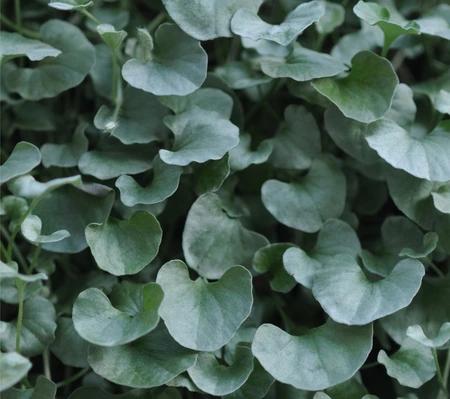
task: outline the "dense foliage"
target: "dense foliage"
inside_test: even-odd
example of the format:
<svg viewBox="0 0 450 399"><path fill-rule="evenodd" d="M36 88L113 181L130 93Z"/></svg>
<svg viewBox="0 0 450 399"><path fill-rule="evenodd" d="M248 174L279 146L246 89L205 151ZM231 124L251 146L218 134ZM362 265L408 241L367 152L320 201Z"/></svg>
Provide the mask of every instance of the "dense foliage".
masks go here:
<svg viewBox="0 0 450 399"><path fill-rule="evenodd" d="M348 1L248 0L5 0L1 13L1 197L0 330L0 390L4 399L142 399L221 398L228 399L443 399L448 398L450 365L450 9L448 2L411 0Z"/></svg>

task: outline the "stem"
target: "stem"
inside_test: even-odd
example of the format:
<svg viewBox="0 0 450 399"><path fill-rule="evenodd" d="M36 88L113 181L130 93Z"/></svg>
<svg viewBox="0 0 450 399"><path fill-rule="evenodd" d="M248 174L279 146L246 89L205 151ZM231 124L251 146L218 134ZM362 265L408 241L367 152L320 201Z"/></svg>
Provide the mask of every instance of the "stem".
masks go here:
<svg viewBox="0 0 450 399"><path fill-rule="evenodd" d="M447 355L446 362L444 367L443 378L443 384L446 389L447 389L447 386L450 375L450 349L447 350Z"/></svg>
<svg viewBox="0 0 450 399"><path fill-rule="evenodd" d="M16 332L16 352L20 354L20 338L22 326L23 317L24 293L25 283L18 279L16 279L16 285L18 290L19 304L17 323Z"/></svg>
<svg viewBox="0 0 450 399"><path fill-rule="evenodd" d="M147 29L150 33L152 32L166 19L167 15L165 11L162 11L156 15L149 24L148 23Z"/></svg>
<svg viewBox="0 0 450 399"><path fill-rule="evenodd" d="M113 51L112 56L112 80L113 78L112 87L112 102L114 103L116 102L117 88L118 84L117 73L117 56L115 51Z"/></svg>
<svg viewBox="0 0 450 399"><path fill-rule="evenodd" d="M101 24L101 23L97 18L84 8L78 10L89 19L91 20L97 25Z"/></svg>
<svg viewBox="0 0 450 399"><path fill-rule="evenodd" d="M326 34L322 33L321 32L318 36L316 46L316 50L319 51L322 47L324 41L326 37Z"/></svg>
<svg viewBox="0 0 450 399"><path fill-rule="evenodd" d="M16 25L21 29L22 24L21 11L21 7L20 0L14 0L15 16L16 21Z"/></svg>
<svg viewBox="0 0 450 399"><path fill-rule="evenodd" d="M276 90L279 85L280 80L275 80L270 88L266 93L253 107L248 113L246 117L244 122L244 126L246 126L253 116L259 109L264 103L269 96L276 91Z"/></svg>
<svg viewBox="0 0 450 399"><path fill-rule="evenodd" d="M35 252L29 267L27 271L28 276L29 275L32 273L35 266L40 253L41 252L42 244L39 244L35 251Z"/></svg>
<svg viewBox="0 0 450 399"><path fill-rule="evenodd" d="M46 348L42 355L43 359L43 363L44 373L45 377L50 380L53 378L51 378L50 359L49 350L50 349Z"/></svg>
<svg viewBox="0 0 450 399"><path fill-rule="evenodd" d="M446 382L444 382L440 367L436 349L434 348L432 348L432 352L435 364L436 371L436 375L438 380L439 385L441 389L444 393L445 394L447 393L446 384Z"/></svg>
<svg viewBox="0 0 450 399"><path fill-rule="evenodd" d="M88 367L81 370L70 377L56 384L56 387L59 388L63 387L71 383L84 376L90 369L89 367Z"/></svg>
<svg viewBox="0 0 450 399"><path fill-rule="evenodd" d="M113 122L117 122L121 107L123 103L123 91L121 78L119 73L117 76L116 83L117 81L115 100L114 98L115 103L115 107L113 115Z"/></svg>
<svg viewBox="0 0 450 399"><path fill-rule="evenodd" d="M426 264L432 268L436 273L440 277L444 278L445 277L444 273L440 270L438 266L433 263L432 261L427 258L424 258Z"/></svg>
<svg viewBox="0 0 450 399"><path fill-rule="evenodd" d="M18 247L14 244L13 243L12 250L18 261L18 262L24 271L26 271L27 267L27 263L22 255L22 254ZM0 230L2 235L7 239L9 244L10 236L10 235L7 229L2 225L0 225ZM6 258L7 263L12 261L12 260L11 256L2 244L2 251Z"/></svg>
<svg viewBox="0 0 450 399"><path fill-rule="evenodd" d="M380 365L380 363L378 362L371 362L373 363L368 363L362 366L361 369L361 370L365 369L369 369Z"/></svg>
<svg viewBox="0 0 450 399"><path fill-rule="evenodd" d="M36 39L40 39L40 35L38 32L27 29L17 25L13 22L11 21L2 14L0 14L0 21L7 27L21 34L30 38Z"/></svg>

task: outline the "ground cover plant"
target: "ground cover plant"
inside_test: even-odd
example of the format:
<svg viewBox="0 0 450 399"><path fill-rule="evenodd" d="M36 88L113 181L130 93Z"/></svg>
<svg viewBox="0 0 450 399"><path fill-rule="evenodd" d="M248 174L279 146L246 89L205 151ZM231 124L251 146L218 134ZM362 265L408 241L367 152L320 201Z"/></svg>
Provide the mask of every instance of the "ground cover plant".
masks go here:
<svg viewBox="0 0 450 399"><path fill-rule="evenodd" d="M450 391L450 5L445 1L397 0L361 1L241 0L18 0L1 2L1 136L0 391L3 399L167 399L220 397L226 399L446 399Z"/></svg>

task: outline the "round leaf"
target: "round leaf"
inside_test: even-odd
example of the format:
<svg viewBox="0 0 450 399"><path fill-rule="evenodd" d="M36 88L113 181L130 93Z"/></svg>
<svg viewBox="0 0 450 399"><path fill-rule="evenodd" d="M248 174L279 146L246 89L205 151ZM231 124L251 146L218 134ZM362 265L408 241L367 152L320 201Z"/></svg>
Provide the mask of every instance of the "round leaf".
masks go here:
<svg viewBox="0 0 450 399"><path fill-rule="evenodd" d="M0 352L0 392L1 392L11 387L25 377L32 366L32 363L26 358L15 352L11 352L7 353Z"/></svg>
<svg viewBox="0 0 450 399"><path fill-rule="evenodd" d="M14 178L28 173L41 163L41 155L38 148L32 144L22 141L17 144L9 157L0 168L0 185Z"/></svg>

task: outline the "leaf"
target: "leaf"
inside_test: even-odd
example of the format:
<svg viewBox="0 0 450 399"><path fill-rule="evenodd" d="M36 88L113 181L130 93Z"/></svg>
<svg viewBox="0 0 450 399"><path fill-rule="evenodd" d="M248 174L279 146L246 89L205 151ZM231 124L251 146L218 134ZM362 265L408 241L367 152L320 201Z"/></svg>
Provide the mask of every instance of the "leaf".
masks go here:
<svg viewBox="0 0 450 399"><path fill-rule="evenodd" d="M345 116L364 123L369 123L378 120L390 109L399 80L390 62L383 58L371 52L363 51L354 56L351 61L352 68L348 76L341 78L334 79L330 78L324 78L311 83L316 90L325 96L337 106Z"/></svg>
<svg viewBox="0 0 450 399"><path fill-rule="evenodd" d="M243 8L236 11L231 20L231 30L236 34L243 37L249 38L255 41L262 39L273 41L281 45L286 46L296 39L304 30L315 22L319 20L324 13L324 8L316 1L312 1L301 4L288 14L283 22L278 25L272 25L263 21L256 13L251 10Z"/></svg>
<svg viewBox="0 0 450 399"><path fill-rule="evenodd" d="M240 139L238 145L230 150L229 154L230 158L230 167L235 171L243 170L254 164L262 164L266 162L270 156L273 150L273 144L267 140L261 141L255 151L251 151L251 134L244 133L240 135Z"/></svg>
<svg viewBox="0 0 450 399"><path fill-rule="evenodd" d="M86 38L80 29L70 23L60 20L50 20L41 25L40 34L42 41L63 52L58 56L45 59L39 62L35 68L19 68L10 72L7 77L7 87L12 92L16 92L26 99L35 101L41 99L54 97L71 88L78 86L88 74L95 62L95 51L93 46ZM33 84L27 84L32 80Z"/></svg>
<svg viewBox="0 0 450 399"><path fill-rule="evenodd" d="M196 385L203 391L212 395L217 396L230 394L240 388L247 380L253 370L253 356L250 348L238 346L233 364L229 366L223 365L219 363L213 354L209 353L200 353L196 362L192 367L188 369L188 374Z"/></svg>
<svg viewBox="0 0 450 399"><path fill-rule="evenodd" d="M409 305L419 290L425 271L423 265L415 260L404 260L398 263L387 278L373 282L368 279L353 257L347 255L337 255L325 261L322 267L315 274L312 289L313 294L327 314L337 322L350 325L363 325L395 312Z"/></svg>
<svg viewBox="0 0 450 399"><path fill-rule="evenodd" d="M440 90L436 96L435 101L435 107L440 113L445 114L450 114L450 91Z"/></svg>
<svg viewBox="0 0 450 399"><path fill-rule="evenodd" d="M47 44L37 40L27 38L17 33L7 32L2 31L0 34L0 40L2 43L2 47L0 51L0 65L2 65L9 60L19 57L25 56L32 61L39 61L47 57L55 57L61 54L61 51Z"/></svg>
<svg viewBox="0 0 450 399"><path fill-rule="evenodd" d="M211 160L217 160L222 158L227 151L235 147L239 141L238 135L240 130L229 121L220 117L216 112L204 110L197 106L192 106L190 109L178 115L165 117L165 122L175 135L175 141L171 151L162 149L159 152L161 158L164 162L172 165L185 166L192 162L202 163Z"/></svg>
<svg viewBox="0 0 450 399"><path fill-rule="evenodd" d="M149 397L149 392L138 389L133 389L121 394L113 394L104 390L100 387L92 386L84 386L75 390L69 397L71 399L148 399ZM179 397L175 396L174 398L170 397L161 396L157 395L156 398L158 399L175 399ZM155 396L151 395L150 397L155 399Z"/></svg>
<svg viewBox="0 0 450 399"><path fill-rule="evenodd" d="M409 326L406 332L406 336L420 343L421 344L431 348L438 348L443 346L447 344L450 339L450 322L446 322L440 327L439 331L435 337L431 339L426 336L421 326L417 325Z"/></svg>
<svg viewBox="0 0 450 399"><path fill-rule="evenodd" d="M78 297L73 308L73 320L74 326L79 335L87 341L100 346L113 346L122 345L133 341L145 335L157 327L159 320L158 309L163 298L163 290L157 285L151 282L145 285L135 284L125 281L114 287L109 300L102 291L96 288L90 288L82 292Z"/></svg>
<svg viewBox="0 0 450 399"><path fill-rule="evenodd" d="M401 348L395 353L389 357L383 349L378 354L377 360L386 367L388 375L398 380L401 385L413 388L419 388L426 382L433 378L436 372L433 356L430 349L420 344L413 340L408 338L402 344Z"/></svg>
<svg viewBox="0 0 450 399"><path fill-rule="evenodd" d="M2 216L7 215L10 220L10 225L9 227L12 231L16 225L26 212L28 209L28 203L25 199L11 195L6 196L2 196L0 200L0 208L2 211L0 213Z"/></svg>
<svg viewBox="0 0 450 399"><path fill-rule="evenodd" d="M255 252L260 248L268 244L267 239L261 235L242 227L239 219L229 216L223 206L219 197L211 192L199 197L192 206L187 216L185 227L183 233L183 251L186 263L203 277L209 279L218 279L235 264L240 264L250 267Z"/></svg>
<svg viewBox="0 0 450 399"><path fill-rule="evenodd" d="M433 181L444 182L450 180L450 158L447 156L450 151L450 122L446 121L442 122L429 134L422 138L415 138L393 121L388 119L381 119L368 125L368 137L366 138L371 148L375 149L380 156L387 162L397 169L402 169L416 177ZM395 144L395 150L392 148Z"/></svg>
<svg viewBox="0 0 450 399"><path fill-rule="evenodd" d="M119 139L124 144L128 145L138 143L143 144L158 140L166 135L167 129L163 122L163 118L168 114L168 110L160 104L156 96L150 93L128 86L125 90L123 96L123 103L120 109L119 115L115 118L114 111L104 105L98 111L94 119L94 124L96 128L104 131Z"/></svg>
<svg viewBox="0 0 450 399"><path fill-rule="evenodd" d="M321 142L320 131L312 114L304 106L289 105L284 112L285 121L280 126L274 138L269 139L273 146L273 150L269 160L271 164L278 168L291 169L305 169L310 168L313 160L321 151Z"/></svg>
<svg viewBox="0 0 450 399"><path fill-rule="evenodd" d="M115 28L110 24L99 24L97 28L98 33L111 50L113 53L119 50L123 42L127 35L127 32L123 31L124 30L116 31Z"/></svg>
<svg viewBox="0 0 450 399"><path fill-rule="evenodd" d="M335 29L343 24L345 17L345 9L342 5L334 3L327 1L319 1L325 11L318 21L315 22L315 27L317 31L320 35L326 35L332 33Z"/></svg>
<svg viewBox="0 0 450 399"><path fill-rule="evenodd" d="M104 186L96 184L85 184L79 190L73 186L65 186L45 196L34 209L33 213L41 219L43 226L42 234L47 234L56 230L65 229L70 233L70 237L56 243L43 244L43 249L54 252L65 253L76 253L81 251L88 246L85 238L85 228L90 223L103 223L108 217L114 201L114 191Z"/></svg>
<svg viewBox="0 0 450 399"><path fill-rule="evenodd" d="M7 353L0 352L0 392L1 392L11 387L21 380L22 378L26 376L28 372L32 368L32 363L28 359L19 354L15 352L11 352Z"/></svg>
<svg viewBox="0 0 450 399"><path fill-rule="evenodd" d="M79 160L83 153L87 152L89 143L85 135L85 130L88 125L84 123L80 123L77 127L73 135L71 142L63 144L46 143L41 147L42 163L44 167L48 168L52 166L63 167L74 167L78 165Z"/></svg>
<svg viewBox="0 0 450 399"><path fill-rule="evenodd" d="M51 302L42 297L30 298L24 302L23 309L23 322L20 335L20 353L24 356L29 357L39 355L51 344L55 337L54 333L56 329L55 316L55 310ZM3 351L10 352L14 350L16 345L16 337L17 319L10 322L0 321L0 330L2 333L0 337L0 346Z"/></svg>
<svg viewBox="0 0 450 399"><path fill-rule="evenodd" d="M57 388L56 384L42 375L37 377L35 387L30 389L17 389L13 388L4 393L4 399L54 399L56 395Z"/></svg>
<svg viewBox="0 0 450 399"><path fill-rule="evenodd" d="M183 173L183 169L175 165L169 165L163 162L158 155L153 160L153 178L150 184L145 187L140 186L131 176L123 175L116 180L116 187L120 190L121 201L127 206L131 207L141 203L147 205L160 203L174 194L178 187L181 174Z"/></svg>
<svg viewBox="0 0 450 399"><path fill-rule="evenodd" d="M286 272L292 276L297 282L310 289L312 288L315 273L319 271L324 262L336 255L345 254L355 259L361 251L361 246L358 237L353 229L346 222L336 219L329 219L323 225L318 234L317 241L315 247L307 253L300 248L291 248L284 252L282 260Z"/></svg>
<svg viewBox="0 0 450 399"><path fill-rule="evenodd" d="M94 46L95 50L95 55L96 61L94 65L90 70L89 75L92 81L94 89L96 94L108 100L112 98L112 74L112 55L110 50L106 44L101 43Z"/></svg>
<svg viewBox="0 0 450 399"><path fill-rule="evenodd" d="M194 170L194 185L197 195L201 195L208 192L214 192L220 189L223 183L230 173L229 157L227 152L223 158L216 161L212 160L199 165Z"/></svg>
<svg viewBox="0 0 450 399"><path fill-rule="evenodd" d="M337 75L348 68L339 60L334 58L327 54L313 51L303 47L298 44L294 44L294 50L284 59L270 59L261 61L261 70L267 75L273 78L290 78L299 82L309 81L313 79L328 77Z"/></svg>
<svg viewBox="0 0 450 399"><path fill-rule="evenodd" d="M450 184L445 184L441 186L436 190L437 191L431 192L431 197L432 195L434 205L436 209L443 213L450 214Z"/></svg>
<svg viewBox="0 0 450 399"><path fill-rule="evenodd" d="M208 1L202 0L194 5L188 0L163 0L164 5L171 18L181 27L181 29L191 36L199 40L210 40L219 37L231 37L232 33L230 29L230 21L237 10L244 8L254 12L257 12L263 0L218 0Z"/></svg>
<svg viewBox="0 0 450 399"><path fill-rule="evenodd" d="M434 232L427 232L423 238L423 244L421 248L417 251L413 249L409 248L405 248L400 252L399 256L407 256L411 258L415 258L417 259L424 258L435 250L438 242L438 235Z"/></svg>
<svg viewBox="0 0 450 399"><path fill-rule="evenodd" d="M150 333L128 344L111 347L103 347L92 345L89 348L88 361L95 373L117 384L135 388L150 388L164 384L193 365L197 359L198 354L177 344L161 322L158 327Z"/></svg>
<svg viewBox="0 0 450 399"><path fill-rule="evenodd" d="M396 21L392 18L388 8L379 5L371 2L365 2L360 0L353 8L354 13L360 18L371 25L378 25L384 33L384 44L383 51L387 52L390 46L396 38L404 34L413 34L415 35L420 34L420 25L414 21Z"/></svg>
<svg viewBox="0 0 450 399"><path fill-rule="evenodd" d="M41 163L41 155L37 147L27 142L21 141L15 146L13 151L6 161L0 167L0 184L5 183L14 178L28 173Z"/></svg>
<svg viewBox="0 0 450 399"><path fill-rule="evenodd" d="M81 368L88 367L87 359L88 347L88 342L83 339L75 330L72 318L66 317L59 317L57 321L57 327L55 335L55 339L51 345L50 348L52 352L64 365Z"/></svg>
<svg viewBox="0 0 450 399"><path fill-rule="evenodd" d="M292 228L311 233L319 231L326 220L339 217L344 210L346 181L344 176L332 158L321 157L314 159L307 175L292 183L286 183L276 180L267 180L262 187L262 200L267 210L281 223Z"/></svg>
<svg viewBox="0 0 450 399"><path fill-rule="evenodd" d="M157 254L162 237L162 231L159 223L153 215L145 211L136 211L129 220L119 220L111 217L104 223L92 223L87 226L85 232L87 242L99 268L117 276L132 274L139 272L154 259Z"/></svg>
<svg viewBox="0 0 450 399"><path fill-rule="evenodd" d="M93 4L93 2L92 1L80 0L50 0L49 4L47 4L51 7L56 9L65 11L80 10L87 8Z"/></svg>
<svg viewBox="0 0 450 399"><path fill-rule="evenodd" d="M42 221L38 216L34 215L29 215L23 222L21 226L21 231L24 237L29 241L36 244L41 244L57 242L62 240L70 236L70 233L66 230L62 230L56 231L51 234L47 235L41 235L42 225Z"/></svg>
<svg viewBox="0 0 450 399"><path fill-rule="evenodd" d="M329 319L324 325L313 329L298 337L290 335L277 327L270 324L264 324L258 328L252 346L252 352L266 370L280 382L292 385L298 389L315 390L324 389L342 382L352 377L363 364L372 348L372 337L373 333L371 324L360 326L344 326ZM339 367L334 366L339 363Z"/></svg>
<svg viewBox="0 0 450 399"><path fill-rule="evenodd" d="M238 90L251 88L260 85L271 82L273 80L269 77L264 75L259 72L254 70L250 64L251 63L240 61L234 61L218 67L214 70L216 74L225 81L230 88Z"/></svg>
<svg viewBox="0 0 450 399"><path fill-rule="evenodd" d="M207 66L207 55L198 41L187 35L176 24L163 24L155 31L155 47L151 50L151 58L146 60L132 59L126 62L122 69L122 75L125 81L134 87L159 96L166 95L186 95L192 93L200 87L206 78Z"/></svg>
<svg viewBox="0 0 450 399"><path fill-rule="evenodd" d="M172 337L183 346L191 349L211 352L219 349L229 341L243 322L249 316L253 301L252 294L251 274L244 268L240 266L233 267L226 271L220 279L216 282L208 284L204 279L199 278L193 282L189 277L188 269L183 262L175 260L167 263L159 270L156 282L163 288L164 298L160 308L159 313Z"/></svg>
<svg viewBox="0 0 450 399"><path fill-rule="evenodd" d="M296 282L286 271L283 266L283 261L284 253L290 248L295 247L294 244L286 243L278 243L274 244L269 244L269 245L259 249L255 254L253 260L253 267L257 272L262 273L269 272L271 276L270 285L271 289L278 292L286 293L291 291L296 284Z"/></svg>
<svg viewBox="0 0 450 399"><path fill-rule="evenodd" d="M17 279L23 282L27 283L31 283L42 280L47 280L48 278L45 273L39 273L32 275L18 273L18 266L16 262L11 262L5 263L0 260L0 280L9 279Z"/></svg>
<svg viewBox="0 0 450 399"><path fill-rule="evenodd" d="M404 129L409 131L413 126L415 120L417 109L413 96L414 94L411 88L404 83L400 83L397 87L393 100L391 108L385 115L385 117L392 120Z"/></svg>

